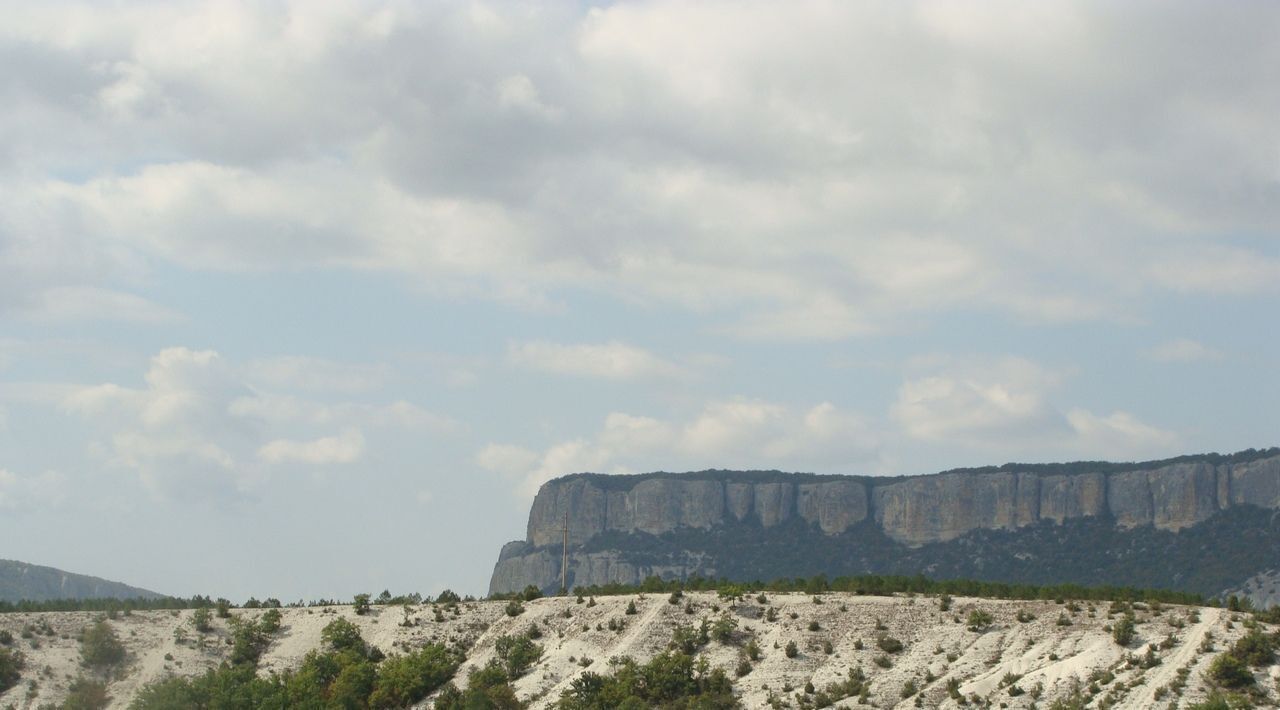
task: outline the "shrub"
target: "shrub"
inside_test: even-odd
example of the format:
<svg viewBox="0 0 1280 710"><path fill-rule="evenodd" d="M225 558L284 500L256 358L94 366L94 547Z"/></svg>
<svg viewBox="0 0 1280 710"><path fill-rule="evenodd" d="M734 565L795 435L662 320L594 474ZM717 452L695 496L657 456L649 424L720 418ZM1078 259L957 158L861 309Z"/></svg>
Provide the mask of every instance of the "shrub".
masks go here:
<svg viewBox="0 0 1280 710"><path fill-rule="evenodd" d="M369 613L371 609L369 594L356 594L353 600L353 609L356 615L365 615Z"/></svg>
<svg viewBox="0 0 1280 710"><path fill-rule="evenodd" d="M59 706L59 710L100 710L107 707L110 701L110 697L107 692L106 684L81 677L70 683L68 695L61 706Z"/></svg>
<svg viewBox="0 0 1280 710"><path fill-rule="evenodd" d="M747 657L752 661L758 660L760 656L760 648L753 637L746 645L745 650Z"/></svg>
<svg viewBox="0 0 1280 710"><path fill-rule="evenodd" d="M630 615L634 615L638 613L636 606L634 601L629 601L624 614Z"/></svg>
<svg viewBox="0 0 1280 710"><path fill-rule="evenodd" d="M519 596L525 601L532 601L542 597L542 591L535 585L530 584L525 587Z"/></svg>
<svg viewBox="0 0 1280 710"><path fill-rule="evenodd" d="M440 604L458 604L462 599L456 593L449 589L444 589L437 597L435 601Z"/></svg>
<svg viewBox="0 0 1280 710"><path fill-rule="evenodd" d="M951 609L952 601L952 597L948 594L943 593L939 599L939 611L946 612Z"/></svg>
<svg viewBox="0 0 1280 710"><path fill-rule="evenodd" d="M1016 620L1020 623L1027 623L1036 620L1036 616L1025 610L1019 610L1016 615Z"/></svg>
<svg viewBox="0 0 1280 710"><path fill-rule="evenodd" d="M887 655L881 654L873 658L873 663L879 667L886 669L892 667L892 661Z"/></svg>
<svg viewBox="0 0 1280 710"><path fill-rule="evenodd" d="M282 620L282 614L278 608L272 608L263 614L259 621L259 627L262 633L268 635L272 635L278 632L281 626Z"/></svg>
<svg viewBox="0 0 1280 710"><path fill-rule="evenodd" d="M354 651L363 657L367 652L367 646L357 626L346 619L338 618L331 622L322 629L321 638L333 651Z"/></svg>
<svg viewBox="0 0 1280 710"><path fill-rule="evenodd" d="M672 605L678 605L683 595L680 590L676 590L671 593L668 599L668 603Z"/></svg>
<svg viewBox="0 0 1280 710"><path fill-rule="evenodd" d="M1252 674L1244 663L1229 653L1223 653L1216 657L1210 666L1208 673L1211 680L1222 687L1231 688L1238 688L1253 684L1255 680Z"/></svg>
<svg viewBox="0 0 1280 710"><path fill-rule="evenodd" d="M505 671L508 679L513 680L523 675L530 667L541 659L544 649L526 636L512 636L506 635L497 639L495 643L495 652Z"/></svg>
<svg viewBox="0 0 1280 710"><path fill-rule="evenodd" d="M212 630L210 610L206 607L201 607L194 611L192 619L194 627L198 632L207 633Z"/></svg>
<svg viewBox="0 0 1280 710"><path fill-rule="evenodd" d="M369 707L377 709L407 707L415 704L442 686L453 677L462 660L461 656L442 645L433 643L407 655L394 655L383 661L377 668L372 692L368 700Z"/></svg>
<svg viewBox="0 0 1280 710"><path fill-rule="evenodd" d="M991 614L985 611L975 609L968 614L967 621L967 627L970 631L979 632L984 630L991 626L993 622L993 618Z"/></svg>
<svg viewBox="0 0 1280 710"><path fill-rule="evenodd" d="M1269 666L1274 662L1276 640L1263 634L1259 629L1255 628L1235 642L1230 650L1230 654L1248 666L1259 667Z"/></svg>
<svg viewBox="0 0 1280 710"><path fill-rule="evenodd" d="M5 648L0 648L0 695L20 681L21 672L25 666L25 658L21 652L16 651Z"/></svg>
<svg viewBox="0 0 1280 710"><path fill-rule="evenodd" d="M901 651L904 647L901 641L893 637L885 635L882 635L877 638L877 646L883 651L890 654L895 654Z"/></svg>
<svg viewBox="0 0 1280 710"><path fill-rule="evenodd" d="M215 603L217 618L230 618L230 608L231 604L229 600L220 597Z"/></svg>
<svg viewBox="0 0 1280 710"><path fill-rule="evenodd" d="M915 682L912 680L907 680L904 684L900 692L900 696L905 699L911 697L917 693L918 689Z"/></svg>
<svg viewBox="0 0 1280 710"><path fill-rule="evenodd" d="M0 646L8 646L12 645L13 641L13 637L12 633L7 630L0 630Z"/></svg>
<svg viewBox="0 0 1280 710"><path fill-rule="evenodd" d="M821 630L821 626L817 620L813 620L809 622L808 627L807 627L809 631L814 632Z"/></svg>
<svg viewBox="0 0 1280 710"><path fill-rule="evenodd" d="M787 658L793 658L797 657L798 653L798 647L794 641L789 641L786 646L784 652Z"/></svg>
<svg viewBox="0 0 1280 710"><path fill-rule="evenodd" d="M1135 621L1132 612L1125 614L1120 621L1116 622L1113 628L1112 633L1115 643L1123 647L1128 646L1133 640L1135 632Z"/></svg>
<svg viewBox="0 0 1280 710"><path fill-rule="evenodd" d="M733 634L737 627L737 621L733 618L727 615L721 615L711 626L710 637L723 644L729 644L733 639Z"/></svg>
<svg viewBox="0 0 1280 710"><path fill-rule="evenodd" d="M505 607L505 614L510 617L515 617L525 612L525 606L517 599L511 599Z"/></svg>
<svg viewBox="0 0 1280 710"><path fill-rule="evenodd" d="M126 650L108 623L104 620L99 620L84 631L81 641L81 656L85 665L96 668L108 668L122 663L126 656Z"/></svg>

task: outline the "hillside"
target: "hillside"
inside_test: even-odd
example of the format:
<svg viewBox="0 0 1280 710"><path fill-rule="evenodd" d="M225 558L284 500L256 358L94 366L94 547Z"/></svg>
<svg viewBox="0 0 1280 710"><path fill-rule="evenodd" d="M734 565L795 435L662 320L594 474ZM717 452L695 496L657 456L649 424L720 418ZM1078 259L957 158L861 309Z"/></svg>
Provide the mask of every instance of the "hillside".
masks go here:
<svg viewBox="0 0 1280 710"><path fill-rule="evenodd" d="M491 594L519 590L530 584L551 592L560 586L562 525L569 523L569 588L612 583L635 584L652 575L665 578L722 577L743 581L814 575L923 574L936 578L975 578L1013 582L1160 587L1210 595L1248 586L1248 579L1274 569L1280 552L1280 448L1126 464L1095 462L1048 465L1017 464L912 477L825 476L754 471L713 471L616 476L576 474L544 483L531 505L526 538L504 545L492 575Z"/></svg>
<svg viewBox="0 0 1280 710"><path fill-rule="evenodd" d="M10 560L0 560L0 601L15 602L23 600L40 601L59 599L116 598L153 598L161 596L155 592L91 576L70 573L54 568Z"/></svg>
<svg viewBox="0 0 1280 710"><path fill-rule="evenodd" d="M947 687L950 683L964 698L1014 708L1043 707L1076 689L1110 699L1121 708L1184 707L1208 693L1204 672L1215 657L1246 632L1242 617L1217 608L1136 605L1136 638L1126 648L1117 645L1108 629L1123 617L1104 602L1057 603L955 598L945 612L940 597L825 594L818 599L802 594L769 594L763 603L750 596L733 606L713 593L688 593L673 604L665 594L601 597L580 602L568 597L528 601L522 614L508 617L500 601L464 602L436 616L431 604L414 607L407 627L400 607L374 607L371 614L359 617L348 606L283 609L283 622L260 658L259 675L299 666L307 652L322 646L321 629L339 617L354 622L368 642L391 654L435 641L467 647L467 659L455 677L460 681L493 658L498 639L538 627L543 658L513 684L519 698L534 708L547 708L587 669L605 676L613 672L608 659L625 656L644 661L665 650L679 626L731 617L738 627L727 643L712 640L696 652L712 666L726 669L744 708L764 708L773 695L798 708L809 681L820 691L859 667L868 680L871 707L917 708L915 697L902 698L903 686L914 682L923 707L958 708ZM230 621L217 618L208 634L196 632L190 611L137 612L108 622L128 649L126 668L107 686L114 708L126 707L142 685L173 675L195 676L229 658ZM21 682L0 697L0 707L33 708L42 703L61 702L71 679L81 674L77 636L95 617L86 613L0 614L0 632L8 630L28 661ZM754 639L762 654L745 676L735 678L744 643ZM1257 670L1258 688L1275 698L1280 667ZM964 622L975 609L992 615L989 629L971 631ZM902 650L888 653L878 648L881 636L902 641ZM236 610L246 618L262 617L264 610ZM790 641L798 646L795 658L783 652ZM836 705L855 708L856 697ZM876 664L883 655L889 667Z"/></svg>

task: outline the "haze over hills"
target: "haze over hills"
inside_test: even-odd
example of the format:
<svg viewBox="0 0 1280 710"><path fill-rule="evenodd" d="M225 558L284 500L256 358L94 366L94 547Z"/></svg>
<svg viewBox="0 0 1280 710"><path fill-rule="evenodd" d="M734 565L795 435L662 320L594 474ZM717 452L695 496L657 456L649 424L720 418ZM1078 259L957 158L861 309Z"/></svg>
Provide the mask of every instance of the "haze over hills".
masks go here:
<svg viewBox="0 0 1280 710"><path fill-rule="evenodd" d="M0 600L5 602L30 601L45 601L59 599L122 598L156 598L164 595L144 589L87 575L75 574L54 568L17 561L0 559Z"/></svg>
<svg viewBox="0 0 1280 710"><path fill-rule="evenodd" d="M531 507L526 539L505 545L489 585L491 593L515 591L531 584L549 591L560 585L562 528L567 514L569 547L568 586L637 583L646 577L685 578L695 575L748 581L814 575L899 574L1045 584L1068 583L1177 589L1212 595L1243 588L1261 600L1273 592L1264 581L1280 559L1280 448L1224 455L1208 454L1141 463L1016 464L911 477L826 476L765 471L712 471L614 476L578 473L543 484Z"/></svg>

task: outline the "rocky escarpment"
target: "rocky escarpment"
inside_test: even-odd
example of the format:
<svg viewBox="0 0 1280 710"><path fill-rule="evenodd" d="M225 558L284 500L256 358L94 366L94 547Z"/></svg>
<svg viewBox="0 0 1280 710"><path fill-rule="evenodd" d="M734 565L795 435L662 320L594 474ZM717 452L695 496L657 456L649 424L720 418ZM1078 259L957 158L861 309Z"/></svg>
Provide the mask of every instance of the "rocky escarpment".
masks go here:
<svg viewBox="0 0 1280 710"><path fill-rule="evenodd" d="M531 508L526 539L504 546L491 582L491 592L511 591L532 584L549 589L559 585L562 530L567 517L571 584L635 583L647 576L682 577L693 574L714 575L732 567L699 544L699 535L713 537L732 529L735 535L782 543L799 533L819 534L832 542L817 542L846 557L841 573L860 568L850 560L875 556L869 545L911 548L960 542L980 531L1018 531L1041 526L1074 526L1083 521L1103 520L1119 531L1150 529L1171 533L1190 529L1226 511L1243 507L1280 510L1280 449L1225 455L1204 455L1140 464L1013 465L901 478L717 471L677 474L660 473L628 476L578 474L550 481L540 489ZM863 571L880 573L869 561ZM834 543L847 540L847 550ZM837 570L813 569L810 574Z"/></svg>

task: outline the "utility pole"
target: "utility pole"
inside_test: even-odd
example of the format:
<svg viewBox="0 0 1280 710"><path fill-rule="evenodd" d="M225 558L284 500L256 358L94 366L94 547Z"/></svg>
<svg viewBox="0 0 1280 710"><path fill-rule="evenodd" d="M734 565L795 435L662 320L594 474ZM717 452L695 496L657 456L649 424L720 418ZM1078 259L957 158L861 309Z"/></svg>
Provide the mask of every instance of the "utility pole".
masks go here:
<svg viewBox="0 0 1280 710"><path fill-rule="evenodd" d="M562 576L561 595L568 595L567 584L567 555L568 533L568 512L566 509L564 520L564 524L562 529L563 535L562 558Z"/></svg>

